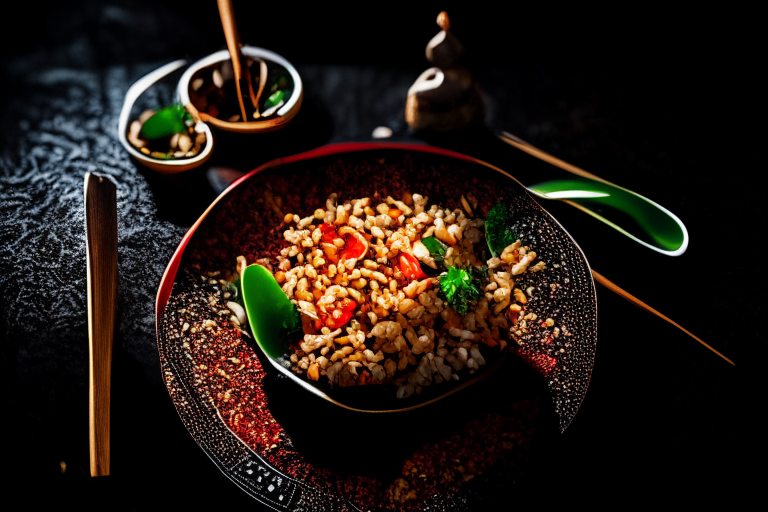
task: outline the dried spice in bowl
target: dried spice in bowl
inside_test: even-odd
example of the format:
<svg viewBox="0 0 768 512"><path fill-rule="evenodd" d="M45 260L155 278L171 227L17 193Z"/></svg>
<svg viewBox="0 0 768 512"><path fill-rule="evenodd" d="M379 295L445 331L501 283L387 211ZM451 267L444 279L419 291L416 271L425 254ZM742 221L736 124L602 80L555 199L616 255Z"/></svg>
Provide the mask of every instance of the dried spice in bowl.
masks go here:
<svg viewBox="0 0 768 512"><path fill-rule="evenodd" d="M199 154L207 142L207 138L201 126L197 124L183 105L178 104L156 111L147 109L129 126L128 141L145 155L162 160L192 158Z"/></svg>

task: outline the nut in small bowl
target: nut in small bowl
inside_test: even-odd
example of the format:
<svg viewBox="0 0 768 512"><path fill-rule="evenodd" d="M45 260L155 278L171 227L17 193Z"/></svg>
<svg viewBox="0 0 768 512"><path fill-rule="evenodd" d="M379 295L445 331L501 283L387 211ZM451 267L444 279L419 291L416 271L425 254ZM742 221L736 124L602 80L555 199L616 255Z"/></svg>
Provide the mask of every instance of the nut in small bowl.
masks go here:
<svg viewBox="0 0 768 512"><path fill-rule="evenodd" d="M182 105L178 104L161 109L158 113L152 110L145 110L137 119L132 121L128 133L128 141L136 148L149 157L162 160L181 159L188 159L197 156L205 147L208 140L202 123L196 123L190 114Z"/></svg>

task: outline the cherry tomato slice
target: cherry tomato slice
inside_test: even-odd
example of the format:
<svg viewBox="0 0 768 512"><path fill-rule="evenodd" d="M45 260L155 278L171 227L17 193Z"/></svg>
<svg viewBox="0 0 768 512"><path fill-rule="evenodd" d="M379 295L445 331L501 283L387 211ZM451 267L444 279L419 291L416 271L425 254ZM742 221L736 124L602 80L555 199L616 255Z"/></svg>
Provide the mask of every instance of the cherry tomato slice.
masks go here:
<svg viewBox="0 0 768 512"><path fill-rule="evenodd" d="M327 310L330 314L319 313L318 318L314 323L315 329L319 331L324 325L330 329L334 330L343 326L353 317L354 312L358 305L357 302L348 298L346 298L339 302L336 308L330 308ZM335 309L341 310L341 316L338 318L333 318L332 314Z"/></svg>
<svg viewBox="0 0 768 512"><path fill-rule="evenodd" d="M354 311L358 304L357 302L353 300L348 298L344 298L341 302L341 308L343 312L354 312Z"/></svg>
<svg viewBox="0 0 768 512"><path fill-rule="evenodd" d="M350 234L345 234L343 238L344 238L345 242L345 249L340 253L340 257L344 259L349 259L353 258L358 259L362 257L365 253L366 248L364 244L357 239L354 235Z"/></svg>
<svg viewBox="0 0 768 512"><path fill-rule="evenodd" d="M330 329L334 330L343 326L352 318L353 314L352 312L342 312L341 316L337 320L329 316L326 320L326 326Z"/></svg>
<svg viewBox="0 0 768 512"><path fill-rule="evenodd" d="M399 257L400 267L401 272L408 278L412 280L417 279L424 279L428 277L421 269L419 261L412 255L407 253L401 253Z"/></svg>
<svg viewBox="0 0 768 512"><path fill-rule="evenodd" d="M322 241L326 243L333 243L333 239L338 238L337 230L330 224L324 223L319 226L322 234Z"/></svg>

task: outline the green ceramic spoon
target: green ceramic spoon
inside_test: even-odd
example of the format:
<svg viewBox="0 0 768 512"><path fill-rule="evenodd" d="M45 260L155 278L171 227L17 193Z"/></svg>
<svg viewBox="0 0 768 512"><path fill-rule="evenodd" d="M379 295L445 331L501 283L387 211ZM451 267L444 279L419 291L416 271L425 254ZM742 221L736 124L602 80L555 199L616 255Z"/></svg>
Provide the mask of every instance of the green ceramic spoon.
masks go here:
<svg viewBox="0 0 768 512"><path fill-rule="evenodd" d="M540 198L563 201L581 210L599 220L646 247L665 255L676 256L683 254L687 248L689 239L687 230L679 218L663 207L644 197L631 191L613 184L545 152L525 141L503 130L498 136L504 142L537 158L574 175L567 179L549 181L528 187L528 191ZM611 216L615 220L610 220L607 216Z"/></svg>
<svg viewBox="0 0 768 512"><path fill-rule="evenodd" d="M300 340L303 336L300 317L295 307L286 296L270 272L262 266L254 264L245 268L240 280L241 290L249 325L256 342L273 366L284 375L312 394L346 409L362 412L400 412L418 408L450 395L488 376L500 368L504 361L504 356L498 359L484 370L454 386L436 386L434 390L430 389L420 395L415 394L408 399L396 399L394 390L385 386L367 386L348 388L336 388L326 391L299 376L290 369L291 364L287 356L289 352L288 344L290 340Z"/></svg>
<svg viewBox="0 0 768 512"><path fill-rule="evenodd" d="M553 200L562 200L598 219L630 238L647 247L661 253L674 256L682 254L688 247L688 234L684 225L674 214L652 201L631 191L607 182L578 177L569 179L548 181L527 187L529 191L538 197ZM613 211L617 211L630 217L637 225L630 227L628 222L619 220L615 222L606 217ZM595 209L600 209L603 213L597 213ZM618 223L624 224L623 228Z"/></svg>
<svg viewBox="0 0 768 512"><path fill-rule="evenodd" d="M295 307L287 297L271 273L263 266L254 264L246 267L241 278L241 288L248 321L256 342L265 354L271 359L278 359L286 353L286 340L302 336L301 321Z"/></svg>

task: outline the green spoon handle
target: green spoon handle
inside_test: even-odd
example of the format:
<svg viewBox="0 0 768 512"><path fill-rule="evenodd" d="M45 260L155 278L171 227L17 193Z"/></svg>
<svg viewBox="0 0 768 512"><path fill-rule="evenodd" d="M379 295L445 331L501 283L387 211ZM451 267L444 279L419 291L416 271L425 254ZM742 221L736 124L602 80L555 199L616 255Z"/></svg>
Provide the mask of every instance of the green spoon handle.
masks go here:
<svg viewBox="0 0 768 512"><path fill-rule="evenodd" d="M636 193L609 183L583 178L547 181L530 186L528 190L538 197L563 201L583 211L643 245L664 254L675 256L682 254L688 247L688 232L679 218L658 204ZM615 210L630 217L634 224L624 222L624 226L619 225L623 220L614 221L609 218Z"/></svg>
<svg viewBox="0 0 768 512"><path fill-rule="evenodd" d="M538 158L572 174L572 178L548 181L529 186L528 190L536 196L544 199L561 200L581 210L599 220L646 247L663 254L674 256L683 254L687 248L689 240L687 229L680 219L668 210L654 202L634 192L613 184L544 152L511 134L503 132L498 136L503 141Z"/></svg>

